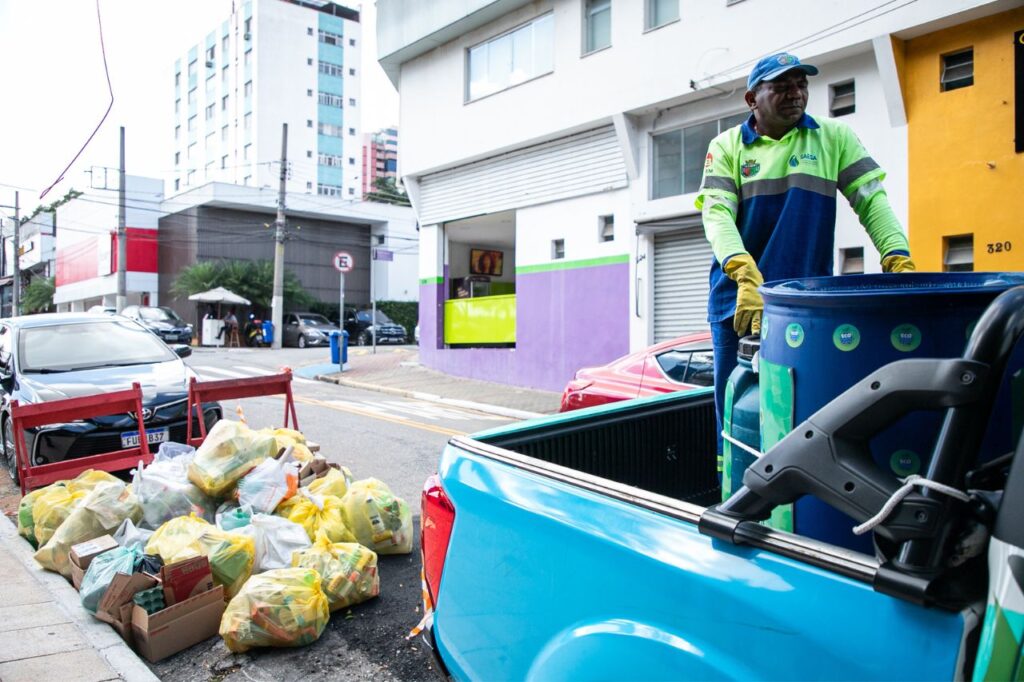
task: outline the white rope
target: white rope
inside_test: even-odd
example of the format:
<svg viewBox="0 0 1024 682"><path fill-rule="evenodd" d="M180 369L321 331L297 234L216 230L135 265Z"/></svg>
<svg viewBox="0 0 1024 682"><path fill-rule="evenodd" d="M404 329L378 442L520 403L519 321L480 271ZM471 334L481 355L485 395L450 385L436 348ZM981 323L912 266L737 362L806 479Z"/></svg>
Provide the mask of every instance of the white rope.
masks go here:
<svg viewBox="0 0 1024 682"><path fill-rule="evenodd" d="M912 490L915 485L948 495L963 502L971 500L967 494L950 486L927 479L917 475L912 475L904 479L904 484L896 490L878 513L872 518L853 528L853 534L861 535L871 530L885 520L895 508Z"/></svg>
<svg viewBox="0 0 1024 682"><path fill-rule="evenodd" d="M736 439L723 430L721 436L726 440L735 446L757 458L761 457L763 453Z"/></svg>

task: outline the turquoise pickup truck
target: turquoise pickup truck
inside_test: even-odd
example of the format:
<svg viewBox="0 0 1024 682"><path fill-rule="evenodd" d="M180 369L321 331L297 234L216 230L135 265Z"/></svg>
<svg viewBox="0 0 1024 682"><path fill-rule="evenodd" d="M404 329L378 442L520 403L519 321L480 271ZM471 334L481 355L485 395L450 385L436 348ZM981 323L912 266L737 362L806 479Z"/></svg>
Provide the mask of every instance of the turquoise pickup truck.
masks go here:
<svg viewBox="0 0 1024 682"><path fill-rule="evenodd" d="M593 408L450 440L423 492L421 525L424 573L433 613L425 634L446 674L457 680L893 679L1024 679L1021 651L1024 613L1024 445L979 465L976 458L1008 358L1024 333L1024 286L998 296L976 325L962 358L900 360L876 369L794 428L746 470L741 487L723 503L714 453L716 430L711 388ZM868 448L869 440L901 415L923 408L944 411L942 425L921 478L904 481L875 465ZM775 508L812 496L871 529L874 552L864 553L764 525Z"/></svg>

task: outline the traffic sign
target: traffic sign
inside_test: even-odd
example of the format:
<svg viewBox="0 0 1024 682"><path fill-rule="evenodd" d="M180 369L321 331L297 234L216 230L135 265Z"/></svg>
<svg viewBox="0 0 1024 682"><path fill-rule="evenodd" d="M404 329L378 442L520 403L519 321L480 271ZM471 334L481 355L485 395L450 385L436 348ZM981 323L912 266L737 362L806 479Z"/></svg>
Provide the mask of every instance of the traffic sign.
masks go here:
<svg viewBox="0 0 1024 682"><path fill-rule="evenodd" d="M351 272L354 268L354 259L350 253L343 251L339 251L334 255L333 264L338 271L342 273L346 273Z"/></svg>

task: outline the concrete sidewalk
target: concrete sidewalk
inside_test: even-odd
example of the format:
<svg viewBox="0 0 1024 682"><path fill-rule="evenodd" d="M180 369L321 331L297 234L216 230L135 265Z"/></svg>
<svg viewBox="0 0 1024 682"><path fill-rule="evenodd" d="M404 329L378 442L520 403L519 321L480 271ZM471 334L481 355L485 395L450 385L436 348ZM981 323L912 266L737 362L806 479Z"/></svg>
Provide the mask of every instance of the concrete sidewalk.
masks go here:
<svg viewBox="0 0 1024 682"><path fill-rule="evenodd" d="M373 390L453 405L517 419L529 418L557 412L560 405L561 394L555 392L528 389L449 375L421 366L416 348L378 348L375 355L367 348L350 348L346 371L338 373L336 365L317 365L297 369L297 374L315 376L322 380L352 387Z"/></svg>
<svg viewBox="0 0 1024 682"><path fill-rule="evenodd" d="M78 682L100 682L110 680L149 682L158 680L111 627L93 618L81 605L78 592L58 574L46 572L35 563L30 545L18 535L14 525L5 515L0 514L0 662L0 679L4 682L38 682L42 680L74 680Z"/></svg>

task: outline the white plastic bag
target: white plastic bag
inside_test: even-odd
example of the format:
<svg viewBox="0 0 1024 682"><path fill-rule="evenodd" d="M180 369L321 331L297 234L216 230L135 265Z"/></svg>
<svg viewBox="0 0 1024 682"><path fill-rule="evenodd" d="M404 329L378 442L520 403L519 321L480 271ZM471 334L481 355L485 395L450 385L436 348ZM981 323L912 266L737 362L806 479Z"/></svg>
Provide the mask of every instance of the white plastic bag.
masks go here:
<svg viewBox="0 0 1024 682"><path fill-rule="evenodd" d="M165 461L184 457L186 465L194 457L196 450L194 446L169 441L161 444L157 453L154 457L154 462Z"/></svg>
<svg viewBox="0 0 1024 682"><path fill-rule="evenodd" d="M132 487L133 492L138 496L143 507L143 518L139 525L153 531L164 523L174 518L194 513L208 521L212 519L216 503L188 479L188 468L194 454L185 453L176 456L157 458L148 466L140 466L134 471Z"/></svg>
<svg viewBox="0 0 1024 682"><path fill-rule="evenodd" d="M267 514L272 513L282 501L294 495L297 489L298 472L296 464L291 460L292 446L288 447L279 459L267 459L257 466L238 482L238 498L240 507L249 507L255 512Z"/></svg>
<svg viewBox="0 0 1024 682"><path fill-rule="evenodd" d="M136 527L131 518L126 518L115 532L113 538L121 548L130 548L138 546L140 550L144 548L154 531Z"/></svg>
<svg viewBox="0 0 1024 682"><path fill-rule="evenodd" d="M238 529L234 532L252 537L255 544L255 557L253 573L260 573L268 570L292 567L292 552L308 549L311 544L304 527L278 516L258 513L252 516L251 523Z"/></svg>

